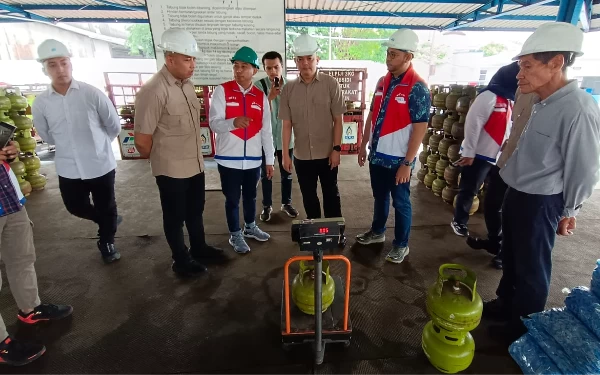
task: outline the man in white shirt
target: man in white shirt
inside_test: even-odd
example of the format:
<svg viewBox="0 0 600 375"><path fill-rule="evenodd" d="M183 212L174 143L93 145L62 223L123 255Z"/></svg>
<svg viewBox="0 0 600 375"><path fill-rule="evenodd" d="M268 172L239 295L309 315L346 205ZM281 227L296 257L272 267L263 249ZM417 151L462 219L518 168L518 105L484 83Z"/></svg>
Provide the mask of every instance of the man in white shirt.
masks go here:
<svg viewBox="0 0 600 375"><path fill-rule="evenodd" d="M114 106L105 94L93 86L72 79L71 55L65 45L53 39L47 39L38 48L38 62L42 63L44 73L51 78L52 84L48 90L38 96L32 106L34 126L42 139L56 146L55 163L57 173L59 177L59 186L66 209L75 216L95 222L99 227L97 246L105 263L111 263L120 259L120 253L115 249L114 240L118 223L121 219L117 214L117 208L114 190L116 162L111 145L121 130L120 121ZM89 201L91 193L93 204Z"/></svg>

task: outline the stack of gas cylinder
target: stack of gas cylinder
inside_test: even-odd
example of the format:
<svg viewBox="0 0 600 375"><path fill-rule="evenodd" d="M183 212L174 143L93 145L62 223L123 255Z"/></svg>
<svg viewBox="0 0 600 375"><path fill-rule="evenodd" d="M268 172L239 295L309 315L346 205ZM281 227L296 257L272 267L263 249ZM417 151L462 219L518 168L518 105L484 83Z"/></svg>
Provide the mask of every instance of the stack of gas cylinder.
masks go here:
<svg viewBox="0 0 600 375"><path fill-rule="evenodd" d="M27 197L32 190L43 190L47 182L45 176L39 173L40 167L40 160L36 154L36 150L37 142L34 137L33 121L26 114L27 110L30 106L27 98L23 96L18 88L10 89L4 89L0 88L0 121L16 126L17 130L15 131L14 140L18 145L19 153L18 157L11 163L11 168L17 177L22 193Z"/></svg>
<svg viewBox="0 0 600 375"><path fill-rule="evenodd" d="M437 281L429 288L426 303L427 311L432 320L427 323L422 333L422 347L431 364L440 371L446 373L455 373L467 369L472 362L475 350L475 344L470 331L474 330L479 324L482 316L483 304L481 298L476 291L476 276L474 272L464 266L456 264L445 264L440 267Z"/></svg>
<svg viewBox="0 0 600 375"><path fill-rule="evenodd" d="M432 86L431 91L433 98L433 105L427 132L423 139L423 150L418 157L422 167L417 174L418 179L437 196L441 196L446 203L453 204L458 193L458 186L460 178L460 168L453 165L460 157L460 149L461 143L464 138L464 126L468 109L474 100L477 93L476 87L472 86L451 85L450 87ZM480 206L477 195L474 199L470 214L476 212Z"/></svg>

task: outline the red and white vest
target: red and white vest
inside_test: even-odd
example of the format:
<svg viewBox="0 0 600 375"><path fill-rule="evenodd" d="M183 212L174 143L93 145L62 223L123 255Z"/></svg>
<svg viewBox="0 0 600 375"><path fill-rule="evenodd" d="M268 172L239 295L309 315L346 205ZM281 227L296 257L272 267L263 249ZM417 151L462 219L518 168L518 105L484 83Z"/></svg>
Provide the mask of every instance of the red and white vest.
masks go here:
<svg viewBox="0 0 600 375"><path fill-rule="evenodd" d="M510 129L509 125L511 120L512 104L509 100L496 94L496 101L492 112L488 120L480 133L475 150L475 157L492 163L496 162L501 147L505 139L508 137Z"/></svg>
<svg viewBox="0 0 600 375"><path fill-rule="evenodd" d="M252 119L249 126L244 129L236 129L224 134L218 134L216 137L216 154L214 158L217 163L222 164L222 161L227 161L227 167L231 167L237 169L244 169L245 161L262 161L262 142L260 134L263 124L263 115L264 93L259 89L253 85L248 93L244 94L235 80L223 84L226 105L225 114L225 119L230 119L242 116L248 117Z"/></svg>
<svg viewBox="0 0 600 375"><path fill-rule="evenodd" d="M373 132L380 111L384 111L384 118L375 154L377 156L394 158L405 157L413 127L409 109L409 95L414 85L418 82L425 82L416 72L411 64L401 81L394 89L388 103L387 108L382 108L382 104L390 84L392 78L392 74L388 72L386 76L381 78L377 84L374 96L373 112L371 128L371 140Z"/></svg>

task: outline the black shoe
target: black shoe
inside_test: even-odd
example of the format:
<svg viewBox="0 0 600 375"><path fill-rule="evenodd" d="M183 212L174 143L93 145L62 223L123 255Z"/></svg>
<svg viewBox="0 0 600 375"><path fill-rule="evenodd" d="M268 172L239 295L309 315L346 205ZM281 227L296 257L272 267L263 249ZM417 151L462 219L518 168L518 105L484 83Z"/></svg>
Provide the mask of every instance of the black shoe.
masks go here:
<svg viewBox="0 0 600 375"><path fill-rule="evenodd" d="M201 250L191 249L189 252L192 258L197 261L208 262L206 263L215 262L223 262L229 260L223 249L208 245L205 245Z"/></svg>
<svg viewBox="0 0 600 375"><path fill-rule="evenodd" d="M453 230L456 235L465 237L469 235L468 229L467 225L463 224L458 224L457 222L453 221L451 222L451 226Z"/></svg>
<svg viewBox="0 0 600 375"><path fill-rule="evenodd" d="M493 243L488 239L483 239L469 236L466 241L467 245L473 249L478 250L485 250L489 253L493 255L497 255L500 250L498 246Z"/></svg>
<svg viewBox="0 0 600 375"><path fill-rule="evenodd" d="M0 364L3 364L15 366L21 366L33 362L44 354L46 350L45 346L40 344L27 343L14 340L8 337L1 342L0 343Z"/></svg>
<svg viewBox="0 0 600 375"><path fill-rule="evenodd" d="M298 211L290 204L283 204L281 207L281 211L285 212L288 216L292 218L296 218L298 215Z"/></svg>
<svg viewBox="0 0 600 375"><path fill-rule="evenodd" d="M114 244L110 243L100 243L98 240L97 245L101 253L103 260L106 264L109 264L119 260L121 257L120 253L116 250Z"/></svg>
<svg viewBox="0 0 600 375"><path fill-rule="evenodd" d="M264 206L263 210L260 215L260 220L264 222L266 222L270 220L271 219L272 207L270 206Z"/></svg>
<svg viewBox="0 0 600 375"><path fill-rule="evenodd" d="M71 315L73 311L73 307L68 305L42 304L34 308L32 312L26 314L19 310L18 319L23 323L32 325L40 322L45 321L59 320L67 317Z"/></svg>
<svg viewBox="0 0 600 375"><path fill-rule="evenodd" d="M172 270L180 277L186 278L196 276L200 274L204 273L208 270L204 265L191 258L189 258L184 261L174 261L172 265Z"/></svg>
<svg viewBox="0 0 600 375"><path fill-rule="evenodd" d="M488 319L498 321L509 321L511 317L511 306L499 298L483 303L483 310L482 317Z"/></svg>
<svg viewBox="0 0 600 375"><path fill-rule="evenodd" d="M501 259L499 255L495 255L491 262L491 263L493 267L500 270L503 269L502 259Z"/></svg>

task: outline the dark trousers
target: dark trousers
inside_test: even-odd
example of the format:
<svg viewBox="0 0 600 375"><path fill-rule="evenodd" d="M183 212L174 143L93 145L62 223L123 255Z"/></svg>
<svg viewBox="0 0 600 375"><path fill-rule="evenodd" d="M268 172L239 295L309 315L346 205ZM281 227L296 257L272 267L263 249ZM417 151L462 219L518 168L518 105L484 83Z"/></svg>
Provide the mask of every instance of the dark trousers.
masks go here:
<svg viewBox="0 0 600 375"><path fill-rule="evenodd" d="M410 200L410 182L400 184L396 185L396 174L399 168L387 168L369 163L370 177L374 200L374 212L372 226L371 228L374 233L381 234L385 232L387 219L389 214L390 194L395 211L395 237L393 243L395 246L406 247L408 243L412 219L412 208Z"/></svg>
<svg viewBox="0 0 600 375"><path fill-rule="evenodd" d="M163 214L163 226L166 238L172 252L173 260L177 262L186 262L188 257L187 248L184 241L183 226L185 222L188 231L191 250L200 251L206 246L203 219L203 213L205 205L205 173L200 173L190 178L173 178L165 176L157 176L156 180L159 190L161 203Z"/></svg>
<svg viewBox="0 0 600 375"><path fill-rule="evenodd" d="M218 165L221 181L222 191L226 199L225 204L226 217L229 231L232 233L240 231L239 216L239 208L240 194L242 197L245 223L250 224L255 222L257 188L260 177L260 167L245 170L229 168Z"/></svg>
<svg viewBox="0 0 600 375"><path fill-rule="evenodd" d="M101 243L114 243L114 239L117 229L117 207L114 188L115 182L115 170L112 171L103 176L92 179L83 180L81 179L71 179L59 176L59 188L63 201L68 212L75 216L95 222L99 227L99 235ZM90 200L90 193L93 203L93 205Z"/></svg>
<svg viewBox="0 0 600 375"><path fill-rule="evenodd" d="M456 199L456 206L454 214L454 220L456 223L466 225L469 219L469 211L473 203L473 199L488 173L492 165L486 161L481 159L475 158L472 165L463 167L461 171L461 178L459 186L459 192Z"/></svg>
<svg viewBox="0 0 600 375"><path fill-rule="evenodd" d="M292 200L291 198L292 190L292 175L283 168L282 159L282 150L276 150L275 154L278 160L281 179L281 204L291 204ZM263 151L261 170L261 181L263 198L262 202L263 206L272 206L272 178L271 180L267 178L266 169L266 160L264 150ZM289 149L289 155L291 159L293 156L293 149Z"/></svg>
<svg viewBox="0 0 600 375"><path fill-rule="evenodd" d="M324 159L308 160L300 160L294 157L294 164L303 200L303 204L307 215L307 219L314 219L321 218L321 207L317 192L317 182L320 181L323 198L323 209L325 218L334 217L342 217L341 208L341 202L337 182L338 167L331 169L328 158Z"/></svg>
<svg viewBox="0 0 600 375"><path fill-rule="evenodd" d="M506 191L508 187L499 174L500 168L494 165L491 168L488 175L489 181L484 202L484 216L488 233L488 238L494 248L500 251L501 247L502 236L501 219L501 211Z"/></svg>
<svg viewBox="0 0 600 375"><path fill-rule="evenodd" d="M564 207L564 203L562 193L548 196L523 193L509 187L506 194L502 208L502 228L503 236L501 257L503 266L503 274L496 292L498 297L512 306L512 316L514 323L518 322L519 317L544 310L548 295L551 278L551 272L552 266L551 255L554 244L559 221Z"/></svg>

